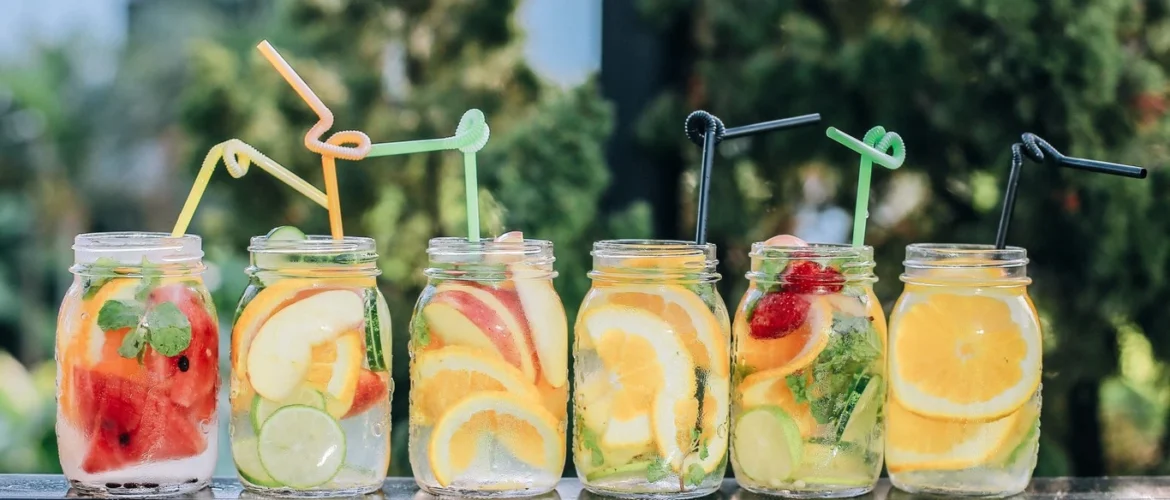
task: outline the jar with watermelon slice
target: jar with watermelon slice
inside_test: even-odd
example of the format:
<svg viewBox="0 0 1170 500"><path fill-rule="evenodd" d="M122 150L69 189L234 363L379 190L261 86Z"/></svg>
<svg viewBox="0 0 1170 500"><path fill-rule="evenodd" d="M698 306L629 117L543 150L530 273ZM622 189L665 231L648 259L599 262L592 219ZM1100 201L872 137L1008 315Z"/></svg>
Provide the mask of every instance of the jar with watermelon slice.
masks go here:
<svg viewBox="0 0 1170 500"><path fill-rule="evenodd" d="M285 226L251 239L250 283L242 297L235 316L231 340L230 421L232 455L242 484L247 490L268 495L299 497L353 496L380 490L390 464L391 328L387 304L376 284L377 275L375 243L371 238L349 237L337 241L327 236L307 236L295 227Z"/></svg>
<svg viewBox="0 0 1170 500"><path fill-rule="evenodd" d="M881 470L883 458L882 420L885 406L885 318L871 288L875 280L872 247L820 244L809 245L788 235L752 245L750 285L738 308L733 328L734 368L731 414L731 461L739 485L752 492L794 498L829 498L859 496L872 489Z"/></svg>
<svg viewBox="0 0 1170 500"><path fill-rule="evenodd" d="M218 328L214 306L202 278L204 270L200 237L189 235L174 238L165 233L86 233L75 238L74 281L63 301L58 318L56 341L57 379L57 434L60 459L64 474L79 493L109 496L137 496L178 494L205 488L211 477L217 452Z"/></svg>

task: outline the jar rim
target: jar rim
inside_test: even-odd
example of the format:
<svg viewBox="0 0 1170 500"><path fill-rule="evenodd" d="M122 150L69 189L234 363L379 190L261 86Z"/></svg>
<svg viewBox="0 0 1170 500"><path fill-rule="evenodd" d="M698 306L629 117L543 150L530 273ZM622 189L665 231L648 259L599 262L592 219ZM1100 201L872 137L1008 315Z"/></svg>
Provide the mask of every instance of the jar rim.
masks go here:
<svg viewBox="0 0 1170 500"><path fill-rule="evenodd" d="M874 248L868 245L854 246L849 244L829 243L812 243L803 246L785 245L769 245L764 242L756 242L752 244L750 256L768 257L772 256L779 257L798 257L802 255L807 255L813 258L842 258L855 257L869 262L873 259Z"/></svg>
<svg viewBox="0 0 1170 500"><path fill-rule="evenodd" d="M201 239L198 235L186 234L176 237L164 232L145 232L120 231L116 232L104 232L84 233L76 236L72 248L75 254L75 261L80 264L90 264L101 258L112 259L117 262L131 266L140 265L144 261L165 264L177 264L201 261L204 255L201 244Z"/></svg>
<svg viewBox="0 0 1170 500"><path fill-rule="evenodd" d="M998 250L994 245L962 243L914 243L906 246L906 257L902 264L909 269L955 269L1019 267L1027 265L1029 261L1025 248L1010 246Z"/></svg>
<svg viewBox="0 0 1170 500"><path fill-rule="evenodd" d="M346 236L338 240L326 235L307 235L305 239L271 239L266 236L253 236L247 249L250 253L315 254L332 254L366 252L375 252L375 239L367 237Z"/></svg>
<svg viewBox="0 0 1170 500"><path fill-rule="evenodd" d="M614 239L594 242L591 255L598 257L616 258L629 257L673 257L697 255L703 255L708 261L715 258L716 247L715 243L697 243L692 241L661 239Z"/></svg>
<svg viewBox="0 0 1170 500"><path fill-rule="evenodd" d="M520 241L510 240L500 241L490 238L473 241L465 237L438 237L429 239L427 253L431 256L464 256L475 257L487 255L500 256L524 256L528 257L546 255L551 255L553 250L553 244L550 240L530 239L526 238Z"/></svg>

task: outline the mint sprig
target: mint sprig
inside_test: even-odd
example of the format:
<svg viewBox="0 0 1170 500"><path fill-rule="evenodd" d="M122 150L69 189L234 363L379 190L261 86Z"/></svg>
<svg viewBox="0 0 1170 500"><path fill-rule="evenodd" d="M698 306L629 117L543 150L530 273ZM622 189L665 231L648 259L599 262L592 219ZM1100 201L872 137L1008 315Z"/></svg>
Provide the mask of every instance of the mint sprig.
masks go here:
<svg viewBox="0 0 1170 500"><path fill-rule="evenodd" d="M647 481L653 483L661 480L669 476L670 472L670 469L668 465L662 457L655 457L653 461L648 466L646 470L646 475Z"/></svg>
<svg viewBox="0 0 1170 500"><path fill-rule="evenodd" d="M109 300L104 303L99 311L97 322L100 329L105 332L138 326L145 311L143 306L140 302L117 300Z"/></svg>
<svg viewBox="0 0 1170 500"><path fill-rule="evenodd" d="M590 452L591 465L594 467L599 467L603 465L605 460L602 449L598 442L599 438L595 431L586 426L583 418L578 417L575 424L580 434L581 446Z"/></svg>
<svg viewBox="0 0 1170 500"><path fill-rule="evenodd" d="M145 348L148 344L157 352L168 357L178 355L190 346L192 331L189 320L175 304L168 302L156 304L148 309L143 302L124 300L107 300L99 311L97 320L98 326L104 333L128 328L132 329L125 336L117 351L120 356L129 359L141 359L145 352Z"/></svg>
<svg viewBox="0 0 1170 500"><path fill-rule="evenodd" d="M146 323L148 330L147 339L152 348L157 352L168 357L176 356L188 348L191 341L191 326L189 320L176 305L170 302L163 302L150 309L146 315Z"/></svg>
<svg viewBox="0 0 1170 500"><path fill-rule="evenodd" d="M797 400L806 399L810 402L812 415L819 424L826 424L849 417L845 414L851 406L851 398L858 397L859 382L869 377L874 362L880 358L882 349L876 330L869 319L833 312L833 334L828 346L818 356L811 369L811 385L802 376L795 378L789 376L786 381Z"/></svg>
<svg viewBox="0 0 1170 500"><path fill-rule="evenodd" d="M87 300L92 299L103 286L118 275L116 269L120 266L117 261L109 257L99 257L84 270L85 279L83 281L83 298Z"/></svg>

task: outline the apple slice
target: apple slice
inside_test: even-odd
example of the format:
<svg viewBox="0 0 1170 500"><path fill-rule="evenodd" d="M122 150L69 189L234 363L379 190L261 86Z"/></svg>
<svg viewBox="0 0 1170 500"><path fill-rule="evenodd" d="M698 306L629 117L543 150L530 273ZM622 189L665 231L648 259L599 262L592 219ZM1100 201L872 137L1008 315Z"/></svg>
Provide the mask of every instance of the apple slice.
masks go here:
<svg viewBox="0 0 1170 500"><path fill-rule="evenodd" d="M364 318L364 302L359 294L347 290L333 290L315 294L285 307L268 319L257 333L247 353L248 376L254 390L263 397L279 402L290 396L292 392L305 378L313 361L313 347L332 340L345 332L359 327Z"/></svg>
<svg viewBox="0 0 1170 500"><path fill-rule="evenodd" d="M507 362L520 369L527 379L536 382L537 369L522 318L518 318L514 309L505 304L503 294L497 294L478 287L452 282L446 282L439 285L433 298L423 309L422 313L432 333L440 338L444 345L460 345L494 350Z"/></svg>
<svg viewBox="0 0 1170 500"><path fill-rule="evenodd" d="M568 325L563 305L557 293L549 280L541 278L533 279L525 277L541 271L532 270L523 264L513 264L516 288L524 315L527 321L540 369L546 381L554 388L559 388L567 382L568 359Z"/></svg>

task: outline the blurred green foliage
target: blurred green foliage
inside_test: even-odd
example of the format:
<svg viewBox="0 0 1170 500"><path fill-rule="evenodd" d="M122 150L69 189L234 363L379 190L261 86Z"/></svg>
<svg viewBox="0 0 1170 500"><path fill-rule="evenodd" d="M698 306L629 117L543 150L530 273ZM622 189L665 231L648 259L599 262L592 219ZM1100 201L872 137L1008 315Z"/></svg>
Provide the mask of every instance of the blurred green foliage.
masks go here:
<svg viewBox="0 0 1170 500"><path fill-rule="evenodd" d="M1165 219L1170 179L1158 168L1170 159L1166 96L1170 54L1170 0L1015 1L638 0L646 21L683 52L686 74L654 101L636 125L643 149L685 152L690 170L677 190L683 224L693 224L696 148L682 138L681 121L692 108L707 108L732 125L812 112L855 136L878 123L903 135L909 149L905 168L875 173L868 241L877 251L878 293L888 307L901 290L897 277L905 244L912 242L991 242L1011 144L1025 131L1035 132L1066 153L1153 166L1152 178L1139 183L1026 164L1009 242L1029 249L1032 292L1047 331L1040 475L1167 473L1170 336L1162 326L1170 322L1170 220ZM311 0L251 2L212 0L135 2L113 80L87 85L74 47L45 48L26 66L0 69L0 348L13 353L32 373L0 355L0 450L0 471L57 470L52 429L52 352L55 309L69 282L70 242L81 231L169 230L205 151L218 142L238 136L320 187L320 160L301 144L314 115L253 47L268 38L336 113L335 130L359 129L377 142L450 136L463 110L474 107L486 112L493 136L480 158L481 210L485 236L516 229L557 244L558 289L572 318L588 286L589 245L598 239L650 236L650 207L641 202L616 212L602 209L602 195L613 182L603 156L613 114L593 83L570 89L548 87L524 62L513 15L518 0ZM447 153L338 163L347 233L375 237L395 331L394 475L410 474L406 454L406 321L423 282L428 238L463 232L462 172L458 155ZM719 245L724 297L734 305L744 287L749 243L793 230L799 209L852 206L857 158L812 128L723 144L712 185L711 240ZM327 231L326 212L260 171L232 180L220 167L191 229L203 237L217 309L231 312L246 283L247 238L291 223L316 234ZM823 202L809 195L809 179L835 187ZM221 317L225 353L230 318ZM225 447L219 472L232 470Z"/></svg>

